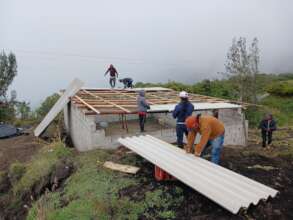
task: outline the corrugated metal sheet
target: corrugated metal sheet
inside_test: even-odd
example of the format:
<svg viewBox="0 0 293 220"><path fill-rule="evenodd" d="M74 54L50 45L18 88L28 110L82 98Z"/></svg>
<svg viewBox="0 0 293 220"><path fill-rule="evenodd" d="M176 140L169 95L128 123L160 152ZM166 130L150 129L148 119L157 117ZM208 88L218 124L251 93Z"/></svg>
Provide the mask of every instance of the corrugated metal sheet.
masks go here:
<svg viewBox="0 0 293 220"><path fill-rule="evenodd" d="M39 125L38 125L34 131L34 135L37 137L42 134L42 133L49 125L59 113L66 105L70 100L70 96L71 97L76 94L84 84L81 80L77 79L74 79L70 84L62 95L54 105L43 119Z"/></svg>
<svg viewBox="0 0 293 220"><path fill-rule="evenodd" d="M203 110L222 109L235 109L243 107L240 105L228 103L222 102L213 103L203 102L200 102L196 103L192 103L194 106L195 110ZM158 112L162 111L171 112L175 109L176 104L166 104L162 105L151 105L151 109L147 111L152 112Z"/></svg>
<svg viewBox="0 0 293 220"><path fill-rule="evenodd" d="M118 141L123 145L132 150L149 161L165 170L172 175L197 191L233 213L238 213L241 208L248 208L251 203L255 205L262 199L266 199L270 196L273 197L279 192L262 184L225 168L212 163L204 159L185 153L185 151L165 142L151 136L147 135L145 136L121 138Z"/></svg>

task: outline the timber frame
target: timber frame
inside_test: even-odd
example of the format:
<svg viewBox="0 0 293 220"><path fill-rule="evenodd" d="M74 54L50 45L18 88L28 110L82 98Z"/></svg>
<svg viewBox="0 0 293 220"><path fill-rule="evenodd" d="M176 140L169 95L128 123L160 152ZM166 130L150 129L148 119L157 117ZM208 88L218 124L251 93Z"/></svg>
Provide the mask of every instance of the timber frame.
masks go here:
<svg viewBox="0 0 293 220"><path fill-rule="evenodd" d="M85 115L108 114L115 114L119 115L130 114L137 114L137 105L136 100L139 90L115 89L80 89L71 99L72 103L79 108L85 109ZM152 105L173 104L179 103L178 92L170 89L155 89L151 90L146 90L146 98L148 102ZM189 94L189 99L192 103L201 102L213 103L226 102L232 103L239 104L239 102L233 101L207 96L196 94Z"/></svg>

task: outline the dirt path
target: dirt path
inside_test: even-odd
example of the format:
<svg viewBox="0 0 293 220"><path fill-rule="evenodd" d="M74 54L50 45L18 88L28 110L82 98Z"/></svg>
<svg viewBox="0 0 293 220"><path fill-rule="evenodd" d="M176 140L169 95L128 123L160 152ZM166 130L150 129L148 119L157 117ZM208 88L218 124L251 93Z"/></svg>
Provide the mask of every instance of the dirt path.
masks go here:
<svg viewBox="0 0 293 220"><path fill-rule="evenodd" d="M8 168L10 164L16 161L23 162L29 161L31 157L40 147L40 145L36 140L32 133L28 134L30 135L24 135L10 138L6 139L0 139L0 171L5 170Z"/></svg>

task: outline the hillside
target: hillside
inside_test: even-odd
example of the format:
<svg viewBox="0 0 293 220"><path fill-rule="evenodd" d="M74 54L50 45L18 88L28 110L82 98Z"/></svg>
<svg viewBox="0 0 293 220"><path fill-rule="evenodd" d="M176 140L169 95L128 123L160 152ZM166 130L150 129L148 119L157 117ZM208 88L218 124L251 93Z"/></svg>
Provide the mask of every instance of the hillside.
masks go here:
<svg viewBox="0 0 293 220"><path fill-rule="evenodd" d="M257 74L256 83L258 103L257 104L262 106L255 107L251 107L246 110L246 115L251 127L256 127L266 112L267 113L272 113L280 126L289 126L293 125L293 73L288 73L284 74ZM171 81L167 83L142 83L140 82L136 83L136 87L140 87L159 86L173 89L177 91L182 91L182 90L194 93L210 96L223 98L238 101L239 97L236 91L234 82L230 79L224 79L220 80L204 80L201 82L189 85Z"/></svg>
<svg viewBox="0 0 293 220"><path fill-rule="evenodd" d="M277 197L240 212L237 216L232 214L184 184L177 180L161 182L156 181L154 177L154 165L124 147L120 147L116 150L96 150L82 153L68 147L59 139L47 139L53 142L41 142L30 135L16 137L5 140L1 143L0 156L9 155L10 160L4 160L0 167L0 219L50 219L54 220L83 219L187 219L293 219L293 207L291 202L293 195L293 175L292 170L293 148L293 102L292 95L286 86L292 83L292 74L284 75L258 75L258 84L259 106L248 108L245 115L250 120L249 143L248 147L224 147L221 165L229 169L277 189L280 193ZM201 94L237 100L237 94L233 92L233 84L228 80L216 80L214 81L205 81L192 85L185 85L173 82L165 84L147 84L137 83L136 87L153 86L162 86L178 90L184 90ZM259 131L256 127L263 114L269 112L273 113L278 123L278 129L275 133L272 148L265 150L261 148ZM101 165L106 161L110 161L140 167L140 171L136 175L132 175L110 170ZM14 146L15 152L11 151L10 143L20 143ZM275 85L284 85L284 90ZM59 130L52 125L51 130Z"/></svg>

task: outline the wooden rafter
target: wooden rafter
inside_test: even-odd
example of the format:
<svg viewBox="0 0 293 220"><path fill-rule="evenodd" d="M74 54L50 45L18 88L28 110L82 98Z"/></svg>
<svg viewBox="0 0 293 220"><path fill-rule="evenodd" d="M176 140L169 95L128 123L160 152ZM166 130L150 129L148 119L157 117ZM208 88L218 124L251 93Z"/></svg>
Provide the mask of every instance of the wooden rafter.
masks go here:
<svg viewBox="0 0 293 220"><path fill-rule="evenodd" d="M96 109L91 105L86 102L81 98L79 96L75 95L74 97L76 98L87 107L93 111L98 114L101 114L99 113L101 112Z"/></svg>
<svg viewBox="0 0 293 220"><path fill-rule="evenodd" d="M83 89L82 91L89 95L90 95L98 99L100 99L100 100L105 102L118 108L126 112L126 113L130 113L132 112L127 109L113 102L106 100L99 96L87 91Z"/></svg>
<svg viewBox="0 0 293 220"><path fill-rule="evenodd" d="M137 100L136 102L137 90L106 90L83 89L78 92L76 96L72 97L72 102L78 107L87 109L86 114L125 114L133 114L137 113ZM171 104L175 104L179 101L177 92L172 90L162 91L147 91L147 101L152 105L159 104L157 105ZM245 104L240 102L218 98L203 95L193 94L191 93L189 98L191 102L195 103L200 102L215 103L222 102L237 103L241 104L245 107Z"/></svg>

